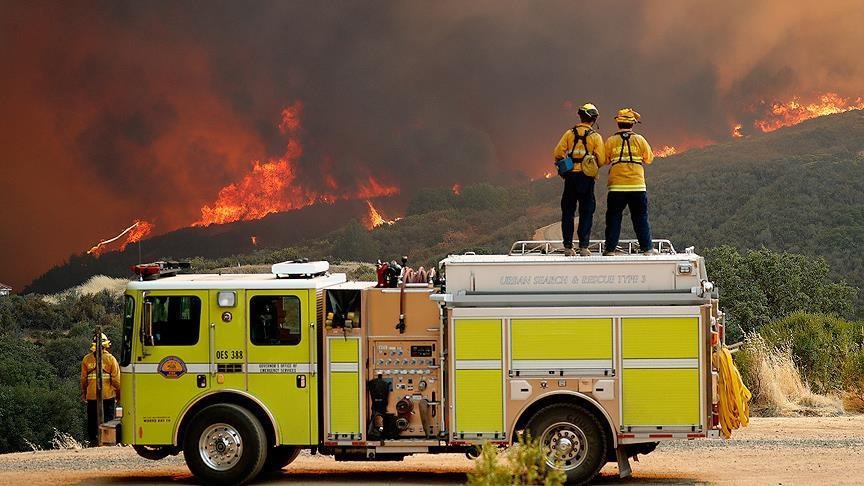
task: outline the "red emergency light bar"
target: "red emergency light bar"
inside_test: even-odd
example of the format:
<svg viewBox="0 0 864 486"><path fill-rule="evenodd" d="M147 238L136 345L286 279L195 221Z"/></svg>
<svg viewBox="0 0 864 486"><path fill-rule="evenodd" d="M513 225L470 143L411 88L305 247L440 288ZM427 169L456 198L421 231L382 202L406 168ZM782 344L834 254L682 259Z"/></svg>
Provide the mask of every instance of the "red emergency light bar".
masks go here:
<svg viewBox="0 0 864 486"><path fill-rule="evenodd" d="M191 262L161 261L156 262L134 265L129 269L142 280L152 280L168 276L172 276L184 270L188 270L191 266Z"/></svg>

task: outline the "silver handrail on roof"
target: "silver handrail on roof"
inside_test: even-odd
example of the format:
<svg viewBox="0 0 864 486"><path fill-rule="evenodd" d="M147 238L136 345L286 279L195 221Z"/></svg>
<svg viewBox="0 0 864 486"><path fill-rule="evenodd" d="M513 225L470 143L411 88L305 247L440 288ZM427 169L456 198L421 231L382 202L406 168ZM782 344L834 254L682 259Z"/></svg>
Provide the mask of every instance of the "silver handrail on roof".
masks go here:
<svg viewBox="0 0 864 486"><path fill-rule="evenodd" d="M510 248L509 256L546 254L551 255L560 255L564 253L564 247L562 241L558 240L521 240L514 243ZM620 240L616 250L626 255L640 254L641 252L638 240L632 239ZM676 254L674 247L668 239L654 239L652 243L653 248L661 254L668 254L672 255ZM588 248L595 254L602 254L604 250L605 244L605 240L590 240Z"/></svg>

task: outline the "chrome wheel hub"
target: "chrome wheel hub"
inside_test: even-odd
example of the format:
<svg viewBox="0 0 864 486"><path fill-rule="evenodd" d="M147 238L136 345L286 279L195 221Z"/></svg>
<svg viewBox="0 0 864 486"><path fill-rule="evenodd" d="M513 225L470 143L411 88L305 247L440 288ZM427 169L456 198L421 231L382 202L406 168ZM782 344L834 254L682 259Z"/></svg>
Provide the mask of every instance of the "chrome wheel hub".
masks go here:
<svg viewBox="0 0 864 486"><path fill-rule="evenodd" d="M572 424L564 422L560 422L550 425L541 435L540 443L543 449L547 465L561 469L568 470L578 467L585 460L588 450L587 440L582 430Z"/></svg>
<svg viewBox="0 0 864 486"><path fill-rule="evenodd" d="M199 453L201 458L207 466L215 470L222 471L229 470L237 464L242 456L243 448L243 444L242 439L239 433L233 426L222 423L218 423L210 426L204 430L199 440Z"/></svg>

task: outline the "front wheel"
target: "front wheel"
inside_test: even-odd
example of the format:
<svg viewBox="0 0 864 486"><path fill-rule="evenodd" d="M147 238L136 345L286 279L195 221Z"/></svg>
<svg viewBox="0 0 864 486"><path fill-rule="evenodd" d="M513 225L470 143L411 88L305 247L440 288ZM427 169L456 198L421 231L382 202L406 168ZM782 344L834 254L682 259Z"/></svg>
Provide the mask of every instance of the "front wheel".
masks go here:
<svg viewBox="0 0 864 486"><path fill-rule="evenodd" d="M608 443L607 434L594 415L579 406L566 404L555 404L542 408L528 422L527 429L533 439L538 440L543 451L547 467L563 470L566 474L568 483L584 484L591 481L606 462Z"/></svg>
<svg viewBox="0 0 864 486"><path fill-rule="evenodd" d="M132 445L133 448L140 457L150 460L160 460L170 455L175 455L179 453L179 450L170 446L156 446Z"/></svg>
<svg viewBox="0 0 864 486"><path fill-rule="evenodd" d="M184 440L184 454L187 465L192 472L202 483L210 485L239 485L247 483L256 477L262 469L267 455L266 436L265 431L255 416L244 408L233 404L218 404L206 407L195 415L188 428Z"/></svg>
<svg viewBox="0 0 864 486"><path fill-rule="evenodd" d="M295 446L283 446L272 447L269 451L264 466L264 471L271 472L275 472L280 470L292 463L298 456L300 452L300 448Z"/></svg>

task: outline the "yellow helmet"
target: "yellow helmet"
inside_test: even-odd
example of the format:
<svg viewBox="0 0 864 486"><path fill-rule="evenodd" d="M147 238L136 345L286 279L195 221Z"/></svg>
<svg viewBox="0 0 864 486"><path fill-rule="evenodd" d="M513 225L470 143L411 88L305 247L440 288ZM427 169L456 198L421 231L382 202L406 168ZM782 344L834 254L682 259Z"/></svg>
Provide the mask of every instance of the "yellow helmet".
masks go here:
<svg viewBox="0 0 864 486"><path fill-rule="evenodd" d="M624 108L619 110L615 118L616 122L636 124L634 123L640 123L641 115L637 112L631 108Z"/></svg>
<svg viewBox="0 0 864 486"><path fill-rule="evenodd" d="M588 102L584 104L578 109L577 114L584 114L588 117L592 117L595 118L599 116L599 111L593 103Z"/></svg>
<svg viewBox="0 0 864 486"><path fill-rule="evenodd" d="M111 342L110 341L104 333L102 333L101 336L101 344L104 350L111 346ZM96 337L94 336L92 343L90 348L91 352L95 352L96 348Z"/></svg>

